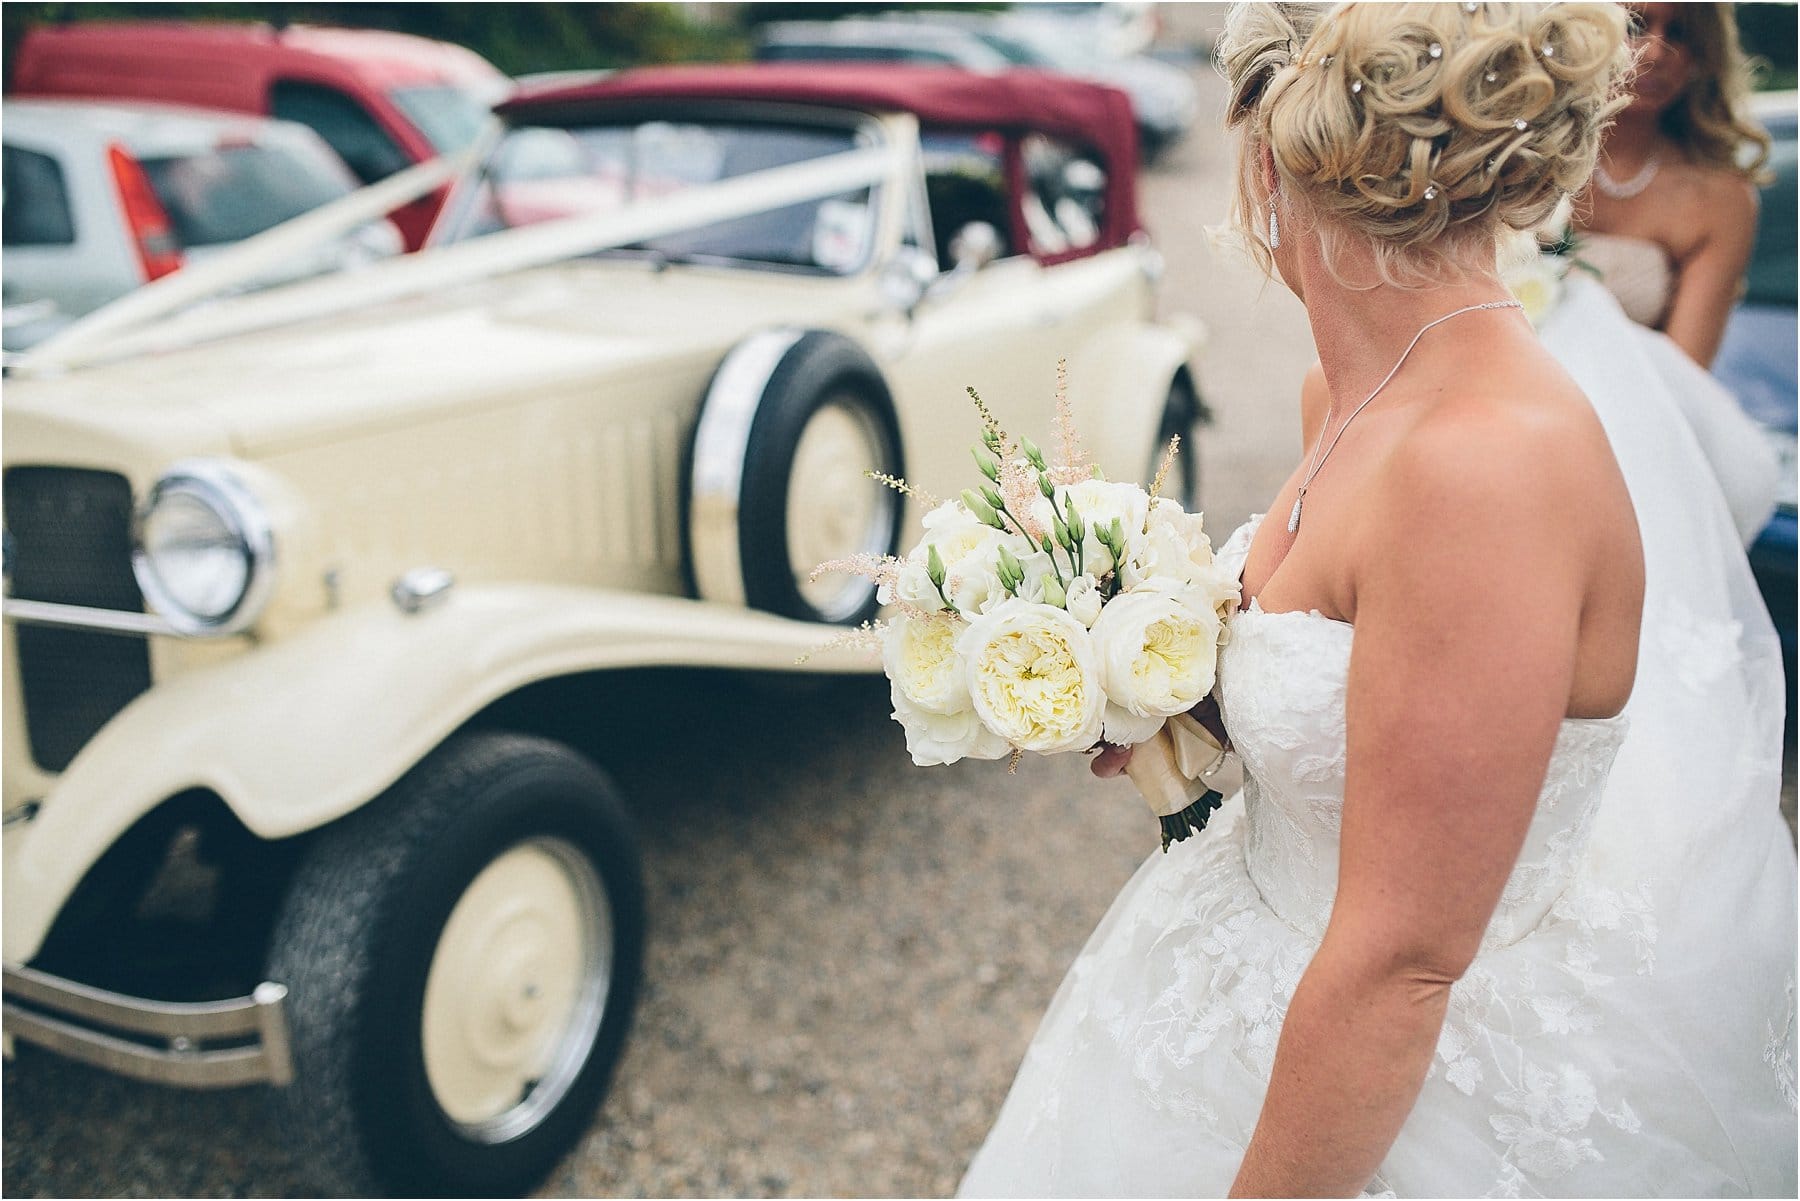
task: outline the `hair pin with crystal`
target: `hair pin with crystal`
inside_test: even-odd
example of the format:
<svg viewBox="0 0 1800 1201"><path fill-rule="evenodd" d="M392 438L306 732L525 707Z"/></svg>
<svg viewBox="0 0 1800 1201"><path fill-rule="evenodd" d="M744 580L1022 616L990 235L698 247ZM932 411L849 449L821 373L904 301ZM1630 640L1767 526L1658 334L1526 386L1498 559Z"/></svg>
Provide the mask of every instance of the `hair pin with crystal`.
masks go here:
<svg viewBox="0 0 1800 1201"><path fill-rule="evenodd" d="M1541 49L1541 53L1544 58L1553 58L1555 54L1555 47L1546 43Z"/></svg>
<svg viewBox="0 0 1800 1201"><path fill-rule="evenodd" d="M1362 81L1356 80L1351 83L1350 90L1353 94L1359 94L1363 87Z"/></svg>
<svg viewBox="0 0 1800 1201"><path fill-rule="evenodd" d="M1422 195L1425 201L1435 200L1439 193L1438 185L1434 182L1430 182Z"/></svg>
<svg viewBox="0 0 1800 1201"><path fill-rule="evenodd" d="M1522 132L1529 128L1529 124L1524 118L1515 118L1513 124L1516 130Z"/></svg>
<svg viewBox="0 0 1800 1201"><path fill-rule="evenodd" d="M1434 42L1429 45L1428 50L1429 56L1434 60L1442 58L1443 53L1443 48L1440 43Z"/></svg>
<svg viewBox="0 0 1800 1201"><path fill-rule="evenodd" d="M1498 77L1496 72L1490 71L1484 75L1485 82L1491 84L1497 82Z"/></svg>

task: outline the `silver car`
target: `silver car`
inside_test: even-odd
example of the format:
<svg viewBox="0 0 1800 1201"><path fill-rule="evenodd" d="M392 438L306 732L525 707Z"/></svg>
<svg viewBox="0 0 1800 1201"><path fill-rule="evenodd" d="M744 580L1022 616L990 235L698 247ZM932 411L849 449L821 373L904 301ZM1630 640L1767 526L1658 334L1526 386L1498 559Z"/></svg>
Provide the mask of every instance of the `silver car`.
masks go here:
<svg viewBox="0 0 1800 1201"><path fill-rule="evenodd" d="M3 235L5 259L4 348L20 351L107 302L354 190L357 182L316 133L295 123L175 106L78 100L9 100L4 104ZM246 286L264 286L385 258L403 249L399 233L388 221L378 221L287 261Z"/></svg>

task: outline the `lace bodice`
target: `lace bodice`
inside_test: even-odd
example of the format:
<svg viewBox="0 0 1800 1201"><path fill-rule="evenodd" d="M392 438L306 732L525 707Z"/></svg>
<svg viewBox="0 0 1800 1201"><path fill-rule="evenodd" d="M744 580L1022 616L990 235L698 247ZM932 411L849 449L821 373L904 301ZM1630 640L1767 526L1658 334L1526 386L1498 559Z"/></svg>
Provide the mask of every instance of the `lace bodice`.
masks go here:
<svg viewBox="0 0 1800 1201"><path fill-rule="evenodd" d="M1246 869L1270 908L1294 930L1315 940L1322 935L1335 898L1346 761L1345 700L1353 626L1313 612L1265 612L1255 602L1234 617L1218 670L1223 721L1245 766ZM1570 883L1584 851L1612 761L1626 731L1627 719L1566 720L1559 731L1531 826L1483 942L1484 951L1509 944L1537 926ZM1219 552L1223 561L1239 560L1259 522L1253 519Z"/></svg>

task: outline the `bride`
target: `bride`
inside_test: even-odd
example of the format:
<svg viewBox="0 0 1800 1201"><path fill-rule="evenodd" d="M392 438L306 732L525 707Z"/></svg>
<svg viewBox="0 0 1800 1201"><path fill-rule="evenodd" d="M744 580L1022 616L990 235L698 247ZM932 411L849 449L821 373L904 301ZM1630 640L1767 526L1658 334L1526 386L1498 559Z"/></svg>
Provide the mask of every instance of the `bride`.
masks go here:
<svg viewBox="0 0 1800 1201"><path fill-rule="evenodd" d="M1608 4L1239 5L1220 48L1242 130L1240 216L1261 255L1305 304L1321 359L1300 397L1307 452L1271 508L1220 551L1242 563L1243 602L1221 656L1218 697L1224 728L1246 768L1245 792L1200 836L1150 858L1117 899L1053 1000L993 1130L962 1183L963 1195L1792 1195L1795 1189L1794 852L1777 812L1781 714L1779 661L1727 513L1660 374L1641 365L1616 305L1586 301L1541 343L1495 275L1500 235L1535 224L1588 178L1627 63L1623 12ZM1109 750L1095 770L1115 774L1127 752Z"/></svg>

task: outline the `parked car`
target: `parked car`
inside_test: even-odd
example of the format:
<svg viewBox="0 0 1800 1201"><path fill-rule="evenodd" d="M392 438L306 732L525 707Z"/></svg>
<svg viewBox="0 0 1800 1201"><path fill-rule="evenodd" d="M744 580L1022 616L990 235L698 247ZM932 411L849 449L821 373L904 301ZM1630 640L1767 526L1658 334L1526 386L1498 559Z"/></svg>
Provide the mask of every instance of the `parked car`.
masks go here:
<svg viewBox="0 0 1800 1201"><path fill-rule="evenodd" d="M5 350L21 350L79 317L136 288L354 191L357 182L316 134L299 124L176 106L61 100L9 100L3 108L4 180L0 242L4 242ZM402 251L400 232L382 219L323 243L245 286L267 286L319 273L359 266Z"/></svg>
<svg viewBox="0 0 1800 1201"><path fill-rule="evenodd" d="M473 51L449 43L384 31L221 22L92 22L33 27L19 46L13 72L13 93L24 96L71 96L171 102L293 120L314 128L364 184L381 180L410 165L468 147L487 122L489 108L510 89L505 76ZM441 192L392 214L412 250L421 245L442 200Z"/></svg>
<svg viewBox="0 0 1800 1201"><path fill-rule="evenodd" d="M1749 549L1752 567L1781 639L1788 681L1790 726L1795 718L1796 640L1796 456L1797 360L1800 356L1796 317L1796 94L1784 91L1755 97L1755 112L1773 138L1768 165L1774 178L1762 191L1757 231L1743 299L1731 315L1714 369L1749 414L1765 426L1784 467L1784 490L1775 513Z"/></svg>
<svg viewBox="0 0 1800 1201"><path fill-rule="evenodd" d="M882 470L943 496L967 482L973 385L1012 429L1049 434L1059 357L1091 457L1117 477L1147 479L1165 439L1205 420L1189 362L1193 336L1152 320L1158 260L1137 219L1131 113L1121 93L1052 75L809 66L638 69L503 105L506 135L453 192L430 246L359 273L221 301L92 338L77 325L12 365L4 410L4 966L6 1035L132 1075L190 1087L265 1083L322 1190L497 1194L527 1188L586 1127L620 1053L639 981L644 924L637 847L608 773L615 718L638 709L645 675L687 665L772 676L876 673L880 665L823 643L878 611L872 587L858 576L810 577L820 560L893 550L918 532L922 504L867 477ZM176 831L193 830L239 940L183 943L207 961L134 991L129 912ZM1194 455L1170 489L1193 501Z"/></svg>
<svg viewBox="0 0 1800 1201"><path fill-rule="evenodd" d="M875 18L845 18L831 21L788 21L769 23L758 30L754 58L763 62L864 62L952 67L967 71L1000 72L1014 65L1007 57L967 31L948 25Z"/></svg>
<svg viewBox="0 0 1800 1201"><path fill-rule="evenodd" d="M1078 30L1061 19L945 10L935 10L840 20L772 23L761 29L755 54L760 61L877 61L927 63L988 72L1020 67L1057 72L1121 88L1131 99L1142 157L1148 162L1187 133L1198 111L1197 93L1185 70L1141 55L1111 57L1078 40Z"/></svg>

